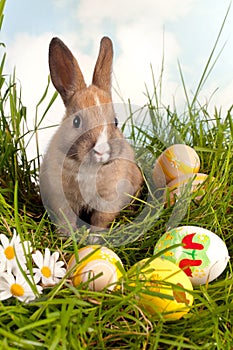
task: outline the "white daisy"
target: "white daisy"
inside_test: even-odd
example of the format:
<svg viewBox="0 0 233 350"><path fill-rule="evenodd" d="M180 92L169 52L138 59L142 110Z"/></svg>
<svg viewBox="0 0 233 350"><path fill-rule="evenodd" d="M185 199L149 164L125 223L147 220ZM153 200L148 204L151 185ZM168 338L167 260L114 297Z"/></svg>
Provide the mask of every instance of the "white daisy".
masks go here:
<svg viewBox="0 0 233 350"><path fill-rule="evenodd" d="M16 277L11 273L3 272L0 277L0 300L5 300L11 297L14 297L26 303L36 298L36 296L30 285L28 283L24 277L21 273L17 273ZM38 293L42 293L42 287L37 285L35 285L35 287ZM27 276L30 280L31 280L31 276Z"/></svg>
<svg viewBox="0 0 233 350"><path fill-rule="evenodd" d="M19 263L24 272L26 269L26 260L25 253L28 254L32 251L31 242L29 241L24 241L23 244L20 240L20 236L18 235L14 232L13 236L11 240L5 235L4 234L0 234L0 243L1 241L0 250L0 265L1 263L0 271L7 271L8 273L12 272L16 275L18 270L19 272Z"/></svg>
<svg viewBox="0 0 233 350"><path fill-rule="evenodd" d="M41 279L44 286L51 286L57 284L61 278L63 278L66 272L66 269L62 267L65 263L62 261L57 261L59 257L59 252L54 252L51 256L50 250L46 247L44 257L41 252L37 250L32 256L33 261L34 261L38 268L34 268L33 271L35 274L35 278Z"/></svg>

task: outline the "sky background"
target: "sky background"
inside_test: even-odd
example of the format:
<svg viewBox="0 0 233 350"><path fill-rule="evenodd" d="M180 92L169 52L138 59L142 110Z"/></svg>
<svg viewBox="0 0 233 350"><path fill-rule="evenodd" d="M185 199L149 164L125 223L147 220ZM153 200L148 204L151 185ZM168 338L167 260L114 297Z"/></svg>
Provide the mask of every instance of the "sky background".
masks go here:
<svg viewBox="0 0 233 350"><path fill-rule="evenodd" d="M42 0L38 1L26 0L7 0L1 38L6 45L7 59L5 70L10 74L16 66L16 75L21 83L23 103L28 107L28 112L33 120L35 113L35 106L41 97L46 86L49 72L48 67L48 46L52 37L57 36L61 38L76 56L88 84L91 83L92 74L99 48L99 43L102 36L107 35L113 40L114 48L114 75L113 84L126 102L129 98L134 105L143 106L147 101L145 84L152 95L153 87L151 69L152 65L156 83L159 81L163 55L164 59L162 102L166 105L172 105L174 100L178 109L182 110L186 104L178 68L178 61L180 62L187 90L191 97L195 91L216 39L231 1L227 0L98 0ZM200 101L209 100L214 91L216 91L211 100L210 109L214 107L221 108L223 116L233 103L233 7L232 5L216 51L215 58L221 49L225 45L220 57L200 94ZM64 113L64 106L58 98L44 122L51 123L57 123L62 117ZM115 93L113 98L115 102L119 101L119 97ZM54 90L51 85L49 95L53 94Z"/></svg>

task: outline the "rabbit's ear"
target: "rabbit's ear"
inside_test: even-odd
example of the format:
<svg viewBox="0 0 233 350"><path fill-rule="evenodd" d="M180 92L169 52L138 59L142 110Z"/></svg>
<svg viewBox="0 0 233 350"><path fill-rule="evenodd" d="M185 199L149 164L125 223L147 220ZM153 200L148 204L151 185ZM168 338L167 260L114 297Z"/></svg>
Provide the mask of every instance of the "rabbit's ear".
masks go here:
<svg viewBox="0 0 233 350"><path fill-rule="evenodd" d="M82 73L76 60L71 52L63 42L58 38L53 38L50 43L49 50L49 63L51 78L54 85L57 90L60 94L63 100L65 105L67 105L70 99L75 92L84 89L86 86Z"/></svg>
<svg viewBox="0 0 233 350"><path fill-rule="evenodd" d="M98 58L95 66L92 83L96 86L110 94L111 94L111 76L112 68L113 54L113 50L112 41L107 37L103 37L100 44L100 48Z"/></svg>

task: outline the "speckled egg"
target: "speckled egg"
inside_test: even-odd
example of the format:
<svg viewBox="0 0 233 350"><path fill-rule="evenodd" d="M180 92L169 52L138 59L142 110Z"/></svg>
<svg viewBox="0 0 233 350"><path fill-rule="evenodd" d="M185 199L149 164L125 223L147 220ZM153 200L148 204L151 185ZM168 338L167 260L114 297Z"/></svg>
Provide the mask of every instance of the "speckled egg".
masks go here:
<svg viewBox="0 0 233 350"><path fill-rule="evenodd" d="M201 200L201 199L206 192L206 188L208 187L209 181L209 180L213 182L214 178L209 178L208 180L208 175L202 173L199 173L195 174L188 174L180 176L177 178L168 183L167 187L169 191L170 195L170 204L174 204L175 200L181 197L186 197L191 193L198 191L196 197L195 195L195 199L196 201ZM203 186L200 185L203 184Z"/></svg>
<svg viewBox="0 0 233 350"><path fill-rule="evenodd" d="M144 259L135 264L128 272L130 279L136 281L131 284L136 288L141 287L136 297L137 297L139 304L144 308L152 315L162 315L167 320L175 320L179 319L188 313L193 302L193 297L191 293L193 289L191 282L185 273L175 264L167 260L159 258L155 258L154 260Z"/></svg>
<svg viewBox="0 0 233 350"><path fill-rule="evenodd" d="M78 256L79 262L77 262L74 254L70 259L68 265L68 270L75 269L71 277L73 285L76 286L82 284L87 286L89 290L100 291L106 288L109 290L113 290L116 286L117 281L122 277L123 265L119 257L113 251L106 247L102 246L91 245L81 248L78 252Z"/></svg>
<svg viewBox="0 0 233 350"><path fill-rule="evenodd" d="M228 250L225 243L219 236L208 230L197 226L181 226L173 229L167 232L160 238L155 247L154 254L157 254L163 250L169 248L170 248L160 256L162 258L174 263L185 272L194 286L204 284L212 281L218 277L226 268L229 258ZM179 247L171 247L180 243Z"/></svg>
<svg viewBox="0 0 233 350"><path fill-rule="evenodd" d="M198 155L194 149L184 144L176 144L169 147L160 155L155 164L153 171L153 178L156 179L159 177L161 178L161 169L164 174L165 179L167 183L178 177L182 175L187 174L197 173L200 168L200 159Z"/></svg>

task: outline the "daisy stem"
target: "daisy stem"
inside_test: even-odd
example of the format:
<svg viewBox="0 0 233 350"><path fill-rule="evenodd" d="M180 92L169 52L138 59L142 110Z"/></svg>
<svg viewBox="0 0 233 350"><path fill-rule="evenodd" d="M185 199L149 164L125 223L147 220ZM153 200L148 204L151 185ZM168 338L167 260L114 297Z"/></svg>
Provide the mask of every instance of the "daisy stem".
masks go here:
<svg viewBox="0 0 233 350"><path fill-rule="evenodd" d="M32 279L32 282L28 277L26 273L23 269L18 259L17 255L15 255L16 261L20 271L28 284L32 290L34 294L38 297L39 297L39 292L37 290L36 285L35 287L34 276L31 268L29 269L30 271L30 275ZM26 256L25 252L25 248L23 244L22 246L23 246L25 256Z"/></svg>
<svg viewBox="0 0 233 350"><path fill-rule="evenodd" d="M18 207L18 183L17 179L15 183L14 194L14 208L15 224L17 233L19 234L20 240L22 242L24 241L24 237L22 236L22 232L20 222ZM35 295L39 296L39 294L36 288L34 283L30 281L25 272L22 268L16 254L16 260L19 268L22 274L34 293ZM34 276L32 270L32 264L30 259L27 254L25 245L23 243L22 246L25 258L29 267L30 274L34 282Z"/></svg>
<svg viewBox="0 0 233 350"><path fill-rule="evenodd" d="M20 237L21 241L22 241L21 227L19 218L18 203L18 182L16 179L15 183L14 194L14 212L15 222L16 230Z"/></svg>

